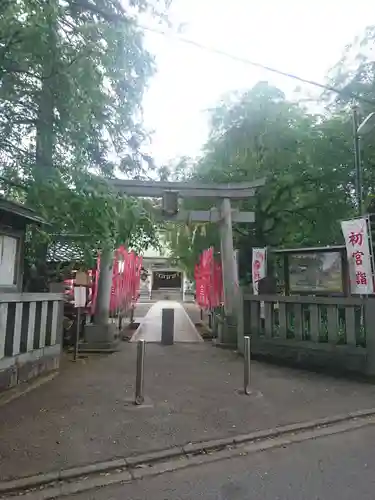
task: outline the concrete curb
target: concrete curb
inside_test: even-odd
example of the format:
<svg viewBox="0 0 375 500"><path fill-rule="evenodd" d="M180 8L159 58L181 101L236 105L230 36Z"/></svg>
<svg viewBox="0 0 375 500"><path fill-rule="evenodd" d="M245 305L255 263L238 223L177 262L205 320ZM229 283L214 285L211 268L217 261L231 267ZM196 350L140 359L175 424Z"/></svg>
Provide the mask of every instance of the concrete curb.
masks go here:
<svg viewBox="0 0 375 500"><path fill-rule="evenodd" d="M308 430L277 437L272 439L258 441L231 447L212 453L189 456L181 456L179 460L174 460L158 462L152 465L126 470L116 470L110 473L81 478L75 481L49 485L44 489L22 492L20 494L24 500L56 500L56 498L66 497L108 486L129 483L135 480L139 480L196 466L200 466L218 461L270 450L320 438L360 429L370 425L375 425L374 417L366 417L339 423L329 427L318 427L312 430ZM14 499L15 495L7 498L7 500Z"/></svg>
<svg viewBox="0 0 375 500"><path fill-rule="evenodd" d="M198 442L142 454L74 467L62 470L9 480L0 482L0 495L7 493L15 493L47 485L54 486L54 483L72 480L96 474L108 473L115 470L124 475L124 482L129 477L133 478L144 476L146 468L156 465L160 465L164 471L166 464L174 462L178 459L195 458L194 455L206 455L216 452L219 457L227 452L226 448L244 445L259 447L261 441L278 438L288 435L309 431L367 417L375 416L375 408L372 408L324 418L317 419L306 422L292 424L230 437ZM64 486L60 484L57 488L61 491ZM93 478L95 483L100 480ZM102 478L103 484L106 479ZM172 467L168 465L168 470Z"/></svg>

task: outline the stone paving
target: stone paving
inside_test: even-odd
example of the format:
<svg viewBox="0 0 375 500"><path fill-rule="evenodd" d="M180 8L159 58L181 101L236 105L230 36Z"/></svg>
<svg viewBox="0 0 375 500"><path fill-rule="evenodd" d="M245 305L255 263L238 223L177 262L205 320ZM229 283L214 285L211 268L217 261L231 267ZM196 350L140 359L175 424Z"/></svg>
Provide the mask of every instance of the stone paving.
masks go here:
<svg viewBox="0 0 375 500"><path fill-rule="evenodd" d="M150 342L146 347L145 384L146 401L144 406L136 407L132 404L134 393L136 343L122 343L122 351L106 356L91 356L86 360L74 363L67 357L62 364L62 372L57 378L2 407L0 413L0 479L27 475L80 465L196 441L229 436L290 423L305 421L375 406L375 389L372 385L254 362L252 366L252 378L253 396L247 397L238 392L242 385L243 359L233 352L219 349L206 342L194 343L179 343L169 347Z"/></svg>
<svg viewBox="0 0 375 500"><path fill-rule="evenodd" d="M197 331L195 326L185 310L182 304L174 301L158 301L157 303L153 304L144 317L140 319L140 324L133 336L131 341L135 342L139 340L144 340L147 342L161 342L161 337L162 312L164 308L173 309L174 311L174 342L203 342L202 338Z"/></svg>

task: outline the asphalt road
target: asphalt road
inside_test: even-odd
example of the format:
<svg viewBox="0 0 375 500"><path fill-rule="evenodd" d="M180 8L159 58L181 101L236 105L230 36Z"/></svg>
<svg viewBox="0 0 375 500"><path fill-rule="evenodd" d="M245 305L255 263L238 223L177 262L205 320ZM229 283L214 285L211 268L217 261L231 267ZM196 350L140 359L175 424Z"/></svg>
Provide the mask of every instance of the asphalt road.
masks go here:
<svg viewBox="0 0 375 500"><path fill-rule="evenodd" d="M196 468L189 468L140 481L94 491L72 497L76 500L195 500L199 499L212 500L373 500L375 496L375 425L363 429L326 437L233 459L215 462Z"/></svg>

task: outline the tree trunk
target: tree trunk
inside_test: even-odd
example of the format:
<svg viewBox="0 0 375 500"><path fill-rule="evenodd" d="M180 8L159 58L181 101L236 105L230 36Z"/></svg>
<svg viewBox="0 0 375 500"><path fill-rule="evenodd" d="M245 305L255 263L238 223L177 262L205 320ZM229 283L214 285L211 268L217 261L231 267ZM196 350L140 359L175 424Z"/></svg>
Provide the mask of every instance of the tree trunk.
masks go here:
<svg viewBox="0 0 375 500"><path fill-rule="evenodd" d="M46 23L48 26L46 41L46 54L43 61L42 80L39 96L39 100L36 124L36 139L35 162L32 173L34 180L34 189L29 189L27 201L28 205L37 209L39 204L38 194L38 187L47 182L54 174L54 167L53 163L55 138L54 121L55 96L56 88L57 41L56 0L45 0ZM42 273L47 257L47 252L48 246L43 242L36 248L35 263L38 272Z"/></svg>
<svg viewBox="0 0 375 500"><path fill-rule="evenodd" d="M47 38L46 42L47 48L42 75L42 84L40 93L36 129L36 149L34 175L36 182L44 181L52 175L53 171L54 137L55 133L54 128L54 118L56 75L57 49L56 16L55 17L56 0L46 0L46 19L48 27Z"/></svg>

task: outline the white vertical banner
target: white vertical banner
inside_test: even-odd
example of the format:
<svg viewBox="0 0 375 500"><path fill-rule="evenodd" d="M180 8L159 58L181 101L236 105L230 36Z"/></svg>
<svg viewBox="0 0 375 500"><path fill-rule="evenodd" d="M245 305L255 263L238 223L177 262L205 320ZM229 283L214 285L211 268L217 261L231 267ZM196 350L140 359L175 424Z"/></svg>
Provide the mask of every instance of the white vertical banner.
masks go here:
<svg viewBox="0 0 375 500"><path fill-rule="evenodd" d="M344 236L349 267L350 285L352 294L366 295L374 293L374 286L372 272L370 247L369 246L369 237L366 217L341 222L342 231Z"/></svg>
<svg viewBox="0 0 375 500"><path fill-rule="evenodd" d="M267 261L267 248L253 248L252 261L252 273L253 291L254 295L259 295L259 281L265 277L266 277L266 273L267 267L266 265Z"/></svg>

